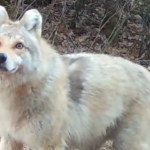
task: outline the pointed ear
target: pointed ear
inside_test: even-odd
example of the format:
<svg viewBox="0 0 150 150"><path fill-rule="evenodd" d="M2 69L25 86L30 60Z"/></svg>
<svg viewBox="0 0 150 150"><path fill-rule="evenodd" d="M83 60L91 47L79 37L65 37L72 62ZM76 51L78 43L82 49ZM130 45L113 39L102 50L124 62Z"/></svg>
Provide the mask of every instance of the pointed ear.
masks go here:
<svg viewBox="0 0 150 150"><path fill-rule="evenodd" d="M38 10L36 9L31 9L27 11L26 11L21 20L20 20L22 24L29 32L33 32L34 34L34 32L40 35L41 35L42 27L42 17Z"/></svg>
<svg viewBox="0 0 150 150"><path fill-rule="evenodd" d="M7 12L5 8L6 7L4 7L0 5L0 25L1 25L9 20L9 17Z"/></svg>

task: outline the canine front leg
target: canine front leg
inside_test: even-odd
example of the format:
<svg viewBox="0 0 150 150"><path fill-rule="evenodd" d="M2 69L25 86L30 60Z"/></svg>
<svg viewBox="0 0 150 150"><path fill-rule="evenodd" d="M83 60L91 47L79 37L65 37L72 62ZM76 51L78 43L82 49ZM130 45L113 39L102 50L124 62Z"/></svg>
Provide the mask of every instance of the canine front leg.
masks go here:
<svg viewBox="0 0 150 150"><path fill-rule="evenodd" d="M33 150L64 150L66 149L66 145L65 140L64 141L62 137L62 139L58 139L56 140L55 138L55 141L53 141L54 137L49 136L48 139L42 136L42 137L34 135L33 133L32 136L33 137L28 137L26 141L25 141L27 148L27 150L30 150L28 149Z"/></svg>
<svg viewBox="0 0 150 150"><path fill-rule="evenodd" d="M31 150L66 150L66 144L63 142L59 143L55 144L57 145L49 145L49 143L45 143L45 145L42 145L36 144L40 146L36 147L32 147Z"/></svg>
<svg viewBox="0 0 150 150"><path fill-rule="evenodd" d="M0 143L0 150L22 150L23 148L23 144L20 143L14 140L9 137L6 138L2 137Z"/></svg>
<svg viewBox="0 0 150 150"><path fill-rule="evenodd" d="M120 122L117 135L114 142L114 146L115 150L150 150L150 137L149 133L150 115L149 117L150 111L149 106L150 105L146 106L139 105L134 108L135 107L132 107L132 111L128 114L124 116L123 120Z"/></svg>

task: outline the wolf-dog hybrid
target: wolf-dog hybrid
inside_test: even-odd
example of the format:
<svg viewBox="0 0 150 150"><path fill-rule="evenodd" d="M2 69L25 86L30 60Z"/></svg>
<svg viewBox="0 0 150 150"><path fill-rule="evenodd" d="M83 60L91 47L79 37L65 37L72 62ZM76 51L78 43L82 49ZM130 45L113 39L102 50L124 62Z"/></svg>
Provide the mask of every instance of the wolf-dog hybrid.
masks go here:
<svg viewBox="0 0 150 150"><path fill-rule="evenodd" d="M0 122L0 135L1 137L0 150L21 150L24 143L29 148L33 150L57 150L72 149L76 148L82 150L97 150L105 140L112 139L115 150L150 150L150 73L143 67L122 58L101 54L89 54L85 53L60 55L56 51L41 35L42 25L42 15L35 9L27 10L22 18L16 21L9 19L6 9L0 5Z"/></svg>

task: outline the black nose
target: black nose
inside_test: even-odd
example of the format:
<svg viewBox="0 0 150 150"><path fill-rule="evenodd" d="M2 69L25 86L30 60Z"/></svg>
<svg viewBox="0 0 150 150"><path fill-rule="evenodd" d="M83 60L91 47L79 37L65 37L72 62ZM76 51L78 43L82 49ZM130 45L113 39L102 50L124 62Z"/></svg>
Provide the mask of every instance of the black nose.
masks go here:
<svg viewBox="0 0 150 150"><path fill-rule="evenodd" d="M7 59L7 57L5 53L0 53L0 61L1 65L3 62L4 64Z"/></svg>

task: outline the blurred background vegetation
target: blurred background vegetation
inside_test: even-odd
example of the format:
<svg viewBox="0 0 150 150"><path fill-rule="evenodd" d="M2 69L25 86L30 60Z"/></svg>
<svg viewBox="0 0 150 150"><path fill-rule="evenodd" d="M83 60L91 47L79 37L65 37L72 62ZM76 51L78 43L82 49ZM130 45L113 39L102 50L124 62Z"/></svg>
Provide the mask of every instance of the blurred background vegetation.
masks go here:
<svg viewBox="0 0 150 150"><path fill-rule="evenodd" d="M107 53L111 55L118 55L124 57L142 65L148 67L150 63L150 0L0 0L0 5L5 5L10 15L11 19L19 19L23 14L27 10L33 8L37 8L41 13L43 17L43 35L49 42L55 46L60 53L75 53L82 52L103 53Z"/></svg>

